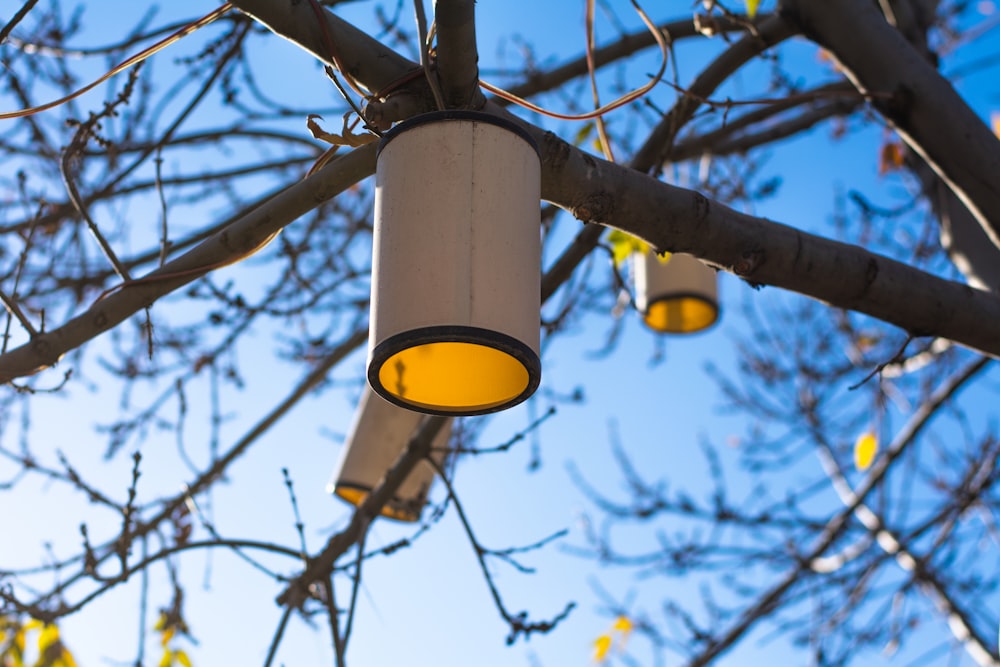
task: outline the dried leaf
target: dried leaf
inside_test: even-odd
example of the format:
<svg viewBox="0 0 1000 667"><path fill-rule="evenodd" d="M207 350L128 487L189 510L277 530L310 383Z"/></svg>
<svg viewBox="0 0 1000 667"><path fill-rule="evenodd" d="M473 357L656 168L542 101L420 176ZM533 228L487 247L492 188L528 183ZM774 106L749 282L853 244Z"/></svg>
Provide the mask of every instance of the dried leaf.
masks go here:
<svg viewBox="0 0 1000 667"><path fill-rule="evenodd" d="M310 114L307 118L307 127L315 138L326 142L336 146L346 145L352 147L358 147L375 141L378 137L371 133L355 134L351 131L349 120L350 116L350 111L344 117L342 134L331 133L324 130L318 124L315 119L322 119L322 116L315 114Z"/></svg>
<svg viewBox="0 0 1000 667"><path fill-rule="evenodd" d="M1000 112L993 112L991 115L991 123L992 129L995 135L1000 139Z"/></svg>
<svg viewBox="0 0 1000 667"><path fill-rule="evenodd" d="M879 175L883 175L889 172L902 168L903 164L903 148L901 143L897 141L887 141L882 146L879 153L878 171Z"/></svg>

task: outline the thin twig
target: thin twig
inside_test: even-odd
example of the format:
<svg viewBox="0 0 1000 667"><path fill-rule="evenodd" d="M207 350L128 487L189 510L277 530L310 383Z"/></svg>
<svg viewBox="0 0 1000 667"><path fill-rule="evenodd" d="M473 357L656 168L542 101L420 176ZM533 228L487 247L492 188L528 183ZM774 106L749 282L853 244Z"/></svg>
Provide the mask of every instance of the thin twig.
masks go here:
<svg viewBox="0 0 1000 667"><path fill-rule="evenodd" d="M39 0L28 0L8 23L0 30L0 44L4 43L12 30L31 10L38 1Z"/></svg>
<svg viewBox="0 0 1000 667"><path fill-rule="evenodd" d="M285 485L288 491L295 521L295 526L299 539L302 559L305 564L308 560L308 551L305 538L304 530L304 526L299 509L298 504L293 485L289 472L287 468L282 468L281 470Z"/></svg>
<svg viewBox="0 0 1000 667"><path fill-rule="evenodd" d="M37 334L16 303L20 281L27 263L28 253L32 246L35 232L44 209L44 203L40 203L37 211L30 223L24 242L24 246L19 256L13 282L13 291L8 302L7 295L0 291L0 296L9 312L13 309L13 314L32 337ZM7 317L0 354L6 353L10 338L11 318ZM42 330L44 330L44 316L42 322Z"/></svg>
<svg viewBox="0 0 1000 667"><path fill-rule="evenodd" d="M161 210L161 243L159 259L159 265L162 266L166 261L167 254L170 247L168 232L168 225L167 204L163 188L162 177L162 145L157 146L156 155L154 160L155 170L155 175L154 186L159 198Z"/></svg>
<svg viewBox="0 0 1000 667"><path fill-rule="evenodd" d="M0 289L0 301L2 301L9 315L17 319L32 338L38 333L15 301ZM7 342L9 335L9 327L7 332L5 332L3 344L3 351L6 351Z"/></svg>
<svg viewBox="0 0 1000 667"><path fill-rule="evenodd" d="M879 364L860 381L848 387L848 390L853 391L862 386L888 366L898 362L902 359L907 347L915 338L912 334L909 334L904 341L899 347L896 353L888 360Z"/></svg>
<svg viewBox="0 0 1000 667"><path fill-rule="evenodd" d="M543 415L532 422L524 429L519 432L502 444L491 447L483 448L474 448L458 446L439 447L433 447L431 451L445 451L451 454L486 454L506 452L519 442L525 439L527 435L535 430L543 423L556 414L557 410L555 406L551 406Z"/></svg>
<svg viewBox="0 0 1000 667"><path fill-rule="evenodd" d="M104 114L92 114L89 120L79 124L71 142L64 152L60 161L60 172L70 201L87 226L89 230L120 279L127 282L131 280L128 270L120 261L94 221L90 215L78 190L71 172L71 164L78 154L82 155L88 140L92 135L94 126ZM126 92L119 96L118 100L123 100L127 98L127 93L131 88L139 69L137 68L130 73L130 81L126 88ZM104 113L109 113L113 108L113 104L108 104L105 109Z"/></svg>
<svg viewBox="0 0 1000 667"><path fill-rule="evenodd" d="M428 84L434 97L438 110L445 110L446 106L439 82L431 67L429 53L431 46L428 40L427 22L423 0L414 0L414 4L418 35L421 66Z"/></svg>
<svg viewBox="0 0 1000 667"><path fill-rule="evenodd" d="M497 589L485 560L485 555L492 552L482 547L476 538L468 519L453 487L441 467L430 457L425 458L439 475L456 510L461 523L471 544L498 611L502 617L509 625L510 631L505 641L508 645L513 644L517 637L523 634L528 639L534 631L544 634L555 628L575 607L575 602L568 603L562 612L549 621L531 622L527 620L527 612L520 612L514 617L508 612ZM539 544L543 544L554 537L550 537Z"/></svg>
<svg viewBox="0 0 1000 667"><path fill-rule="evenodd" d="M594 58L595 41L594 20L594 8L595 0L586 0L585 21L586 43L585 55L594 108L598 110L601 106L596 76L596 68ZM595 121L602 152L609 162L616 162L606 129L606 125L602 116L598 116Z"/></svg>
<svg viewBox="0 0 1000 667"><path fill-rule="evenodd" d="M342 640L345 651L350 638L351 633L355 616L357 598L360 588L361 580L362 564L364 560L364 548L368 533L368 529L371 523L366 518L362 518L364 522L361 528L361 532L357 544L357 555L353 577L351 596Z"/></svg>
<svg viewBox="0 0 1000 667"><path fill-rule="evenodd" d="M179 30L142 51L116 66L91 83L60 99L34 107L11 112L0 113L0 120L19 118L29 116L39 112L54 108L72 100L89 91L119 73L133 66L140 64L146 59L182 38L217 19L234 6L227 2L203 17L187 24Z"/></svg>
<svg viewBox="0 0 1000 667"><path fill-rule="evenodd" d="M276 599L279 604L298 608L310 595L310 587L316 581L328 577L337 559L359 540L363 530L367 528L368 522L377 516L399 486L418 463L426 458L433 440L441 430L447 418L438 416L427 416L422 422L408 442L406 447L381 480L364 499L353 514L347 526L340 532L330 538L321 552L310 559L308 565Z"/></svg>
<svg viewBox="0 0 1000 667"><path fill-rule="evenodd" d="M213 522L207 518L194 497L190 495L187 498L187 508L189 512L197 517L203 526L213 538L221 544L224 544L229 541L221 535L215 527ZM283 576L265 566L253 558L243 551L237 546L234 545L229 548L236 556L254 568L276 581L280 582L286 580Z"/></svg>
<svg viewBox="0 0 1000 667"><path fill-rule="evenodd" d="M138 647L136 661L135 665L144 665L144 658L147 628L148 599L149 587L149 572L148 568L142 568L140 578L140 593L138 627ZM146 539L142 539L142 559L145 561L148 557L148 543Z"/></svg>
<svg viewBox="0 0 1000 667"><path fill-rule="evenodd" d="M334 650L336 663L336 667L345 667L345 646L340 634L339 621L339 611L336 605L335 588L332 575L324 582L325 593L324 602L327 608L327 612Z"/></svg>
<svg viewBox="0 0 1000 667"><path fill-rule="evenodd" d="M283 610L282 615L271 642L268 653L262 667L270 667L273 661L285 631L293 609L288 607Z"/></svg>

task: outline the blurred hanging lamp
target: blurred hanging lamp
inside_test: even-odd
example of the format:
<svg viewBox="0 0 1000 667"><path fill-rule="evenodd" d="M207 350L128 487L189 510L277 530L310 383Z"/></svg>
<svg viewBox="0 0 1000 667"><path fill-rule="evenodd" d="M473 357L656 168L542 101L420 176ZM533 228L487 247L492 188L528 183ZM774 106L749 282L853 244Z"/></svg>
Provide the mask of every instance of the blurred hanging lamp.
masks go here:
<svg viewBox="0 0 1000 667"><path fill-rule="evenodd" d="M455 110L424 114L399 124L382 137L377 160L368 379L375 392L396 405L421 412L446 415L472 415L498 411L520 403L532 394L540 382L539 335L540 303L540 164L536 144L522 128L508 121L485 113Z"/></svg>
<svg viewBox="0 0 1000 667"><path fill-rule="evenodd" d="M648 249L644 252L633 255L635 276L636 306L640 312L646 325L654 331L665 333L694 333L707 329L717 321L719 313L716 272L691 254L672 253L665 259Z"/></svg>
<svg viewBox="0 0 1000 667"><path fill-rule="evenodd" d="M423 418L421 413L400 408L382 399L366 387L358 407L341 456L327 491L355 506L360 505L400 455ZM381 510L382 516L401 521L411 522L419 520L435 475L435 470L427 461L421 460ZM431 457L440 465L444 464L451 427L449 419L433 441Z"/></svg>

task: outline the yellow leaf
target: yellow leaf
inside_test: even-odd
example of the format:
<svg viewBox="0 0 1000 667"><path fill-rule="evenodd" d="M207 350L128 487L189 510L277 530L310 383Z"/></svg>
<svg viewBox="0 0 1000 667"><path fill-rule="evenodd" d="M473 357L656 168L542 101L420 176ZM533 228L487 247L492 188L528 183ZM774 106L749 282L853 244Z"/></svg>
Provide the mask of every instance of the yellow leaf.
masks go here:
<svg viewBox="0 0 1000 667"><path fill-rule="evenodd" d="M613 229L608 235L607 240L611 246L614 265L619 266L633 253L645 253L649 248L648 244L644 241L625 232Z"/></svg>
<svg viewBox="0 0 1000 667"><path fill-rule="evenodd" d="M995 135L1000 139L1000 112L993 112L991 115L991 121L992 129Z"/></svg>
<svg viewBox="0 0 1000 667"><path fill-rule="evenodd" d="M633 630L633 624L629 618L625 616L620 616L616 618L611 630L620 632L626 636Z"/></svg>
<svg viewBox="0 0 1000 667"><path fill-rule="evenodd" d="M48 624L43 626L39 635L38 642L39 652L45 652L48 647L59 641L59 631L56 625L52 624Z"/></svg>
<svg viewBox="0 0 1000 667"><path fill-rule="evenodd" d="M189 657L184 650L177 650L174 652L174 656L179 664L183 667L192 667L192 663Z"/></svg>
<svg viewBox="0 0 1000 667"><path fill-rule="evenodd" d="M747 13L750 18L754 18L756 14L759 4L759 0L745 0L745 2Z"/></svg>
<svg viewBox="0 0 1000 667"><path fill-rule="evenodd" d="M171 626L163 630L161 638L161 646L165 647L171 640L175 633L175 626Z"/></svg>
<svg viewBox="0 0 1000 667"><path fill-rule="evenodd" d="M854 449L854 458L856 469L860 471L864 471L872 464L878 449L878 441L876 436L871 432L866 432L857 439Z"/></svg>
<svg viewBox="0 0 1000 667"><path fill-rule="evenodd" d="M56 667L77 667L75 660L71 653L63 646L61 654L60 659L56 664Z"/></svg>
<svg viewBox="0 0 1000 667"><path fill-rule="evenodd" d="M170 667L173 663L173 652L167 648L164 652L159 663L158 667Z"/></svg>
<svg viewBox="0 0 1000 667"><path fill-rule="evenodd" d="M604 662L612 644L612 637L609 635L600 635L594 642L594 662Z"/></svg>

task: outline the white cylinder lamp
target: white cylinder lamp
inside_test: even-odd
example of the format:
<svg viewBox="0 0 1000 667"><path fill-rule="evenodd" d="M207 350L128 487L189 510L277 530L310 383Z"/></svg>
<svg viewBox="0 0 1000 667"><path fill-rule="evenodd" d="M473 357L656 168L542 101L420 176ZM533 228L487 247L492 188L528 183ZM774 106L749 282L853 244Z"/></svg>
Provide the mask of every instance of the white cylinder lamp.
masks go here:
<svg viewBox="0 0 1000 667"><path fill-rule="evenodd" d="M687 254L673 253L665 261L651 250L634 255L636 306L648 327L655 331L665 333L693 333L709 328L717 321L719 313L716 272L695 257Z"/></svg>
<svg viewBox="0 0 1000 667"><path fill-rule="evenodd" d="M494 412L520 403L532 394L540 382L540 164L536 145L525 131L504 119L472 111L446 111L421 115L397 125L382 138L377 158L368 379L373 389L386 400L412 410L439 415L470 415Z"/></svg>
<svg viewBox="0 0 1000 667"><path fill-rule="evenodd" d="M347 437L341 457L326 491L355 506L360 505L401 454L423 418L421 413L400 408L382 399L366 387ZM382 516L401 521L413 522L419 520L435 475L435 468L422 459L410 473L381 511ZM449 419L433 441L431 456L439 465L444 465L451 428Z"/></svg>

